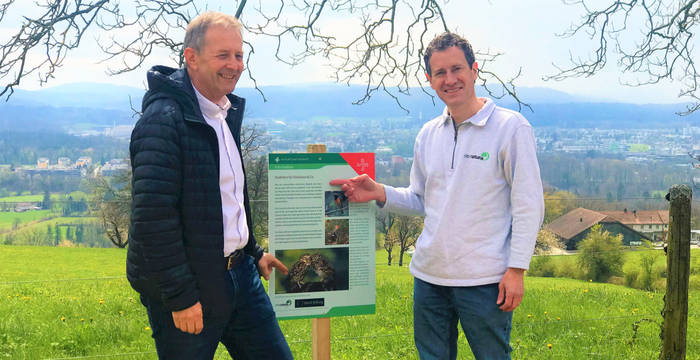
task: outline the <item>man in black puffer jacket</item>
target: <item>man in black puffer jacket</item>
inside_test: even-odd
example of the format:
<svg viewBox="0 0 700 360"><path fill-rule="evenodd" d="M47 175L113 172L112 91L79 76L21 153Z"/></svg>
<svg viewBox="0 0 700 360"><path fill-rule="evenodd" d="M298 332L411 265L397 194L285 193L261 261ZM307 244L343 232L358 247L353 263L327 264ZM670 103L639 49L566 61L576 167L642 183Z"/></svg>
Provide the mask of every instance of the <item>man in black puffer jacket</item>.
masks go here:
<svg viewBox="0 0 700 360"><path fill-rule="evenodd" d="M174 69L163 66L153 67L148 73L149 90L143 98L142 115L132 133L130 152L133 175L133 200L127 266L127 276L133 288L141 294L141 300L147 310L159 358L168 359L212 359L220 341L234 359L291 359L291 353L279 327L268 297L259 278L261 273L267 280L274 267L286 275L287 268L272 255L264 252L257 244L252 232L251 216L240 149L240 133L245 100L231 94L244 68L240 25L234 17L209 11L189 23L184 43L185 69Z"/></svg>

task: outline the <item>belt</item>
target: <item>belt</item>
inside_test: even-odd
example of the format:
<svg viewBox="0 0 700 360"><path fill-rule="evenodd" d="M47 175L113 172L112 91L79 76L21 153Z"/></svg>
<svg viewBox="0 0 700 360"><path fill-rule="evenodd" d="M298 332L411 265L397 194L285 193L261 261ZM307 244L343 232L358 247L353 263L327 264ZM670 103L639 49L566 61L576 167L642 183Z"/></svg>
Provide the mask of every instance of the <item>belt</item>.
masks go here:
<svg viewBox="0 0 700 360"><path fill-rule="evenodd" d="M227 256L225 257L226 269L230 270L236 267L244 258L244 253L242 249L238 249Z"/></svg>

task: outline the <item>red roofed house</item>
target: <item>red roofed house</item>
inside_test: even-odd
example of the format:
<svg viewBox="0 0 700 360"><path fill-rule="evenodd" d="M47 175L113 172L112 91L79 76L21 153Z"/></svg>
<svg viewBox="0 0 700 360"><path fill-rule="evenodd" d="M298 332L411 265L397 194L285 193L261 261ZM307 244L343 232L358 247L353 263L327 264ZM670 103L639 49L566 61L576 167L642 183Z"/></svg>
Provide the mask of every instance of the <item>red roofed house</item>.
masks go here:
<svg viewBox="0 0 700 360"><path fill-rule="evenodd" d="M663 234L667 231L670 213L666 210L629 211L626 209L622 211L595 211L583 208L577 208L547 224L544 228L552 232L564 242L568 250L576 250L578 242L586 237L593 225L600 224L604 230L613 235L622 234L624 245L640 245L642 240L657 241L662 240Z"/></svg>

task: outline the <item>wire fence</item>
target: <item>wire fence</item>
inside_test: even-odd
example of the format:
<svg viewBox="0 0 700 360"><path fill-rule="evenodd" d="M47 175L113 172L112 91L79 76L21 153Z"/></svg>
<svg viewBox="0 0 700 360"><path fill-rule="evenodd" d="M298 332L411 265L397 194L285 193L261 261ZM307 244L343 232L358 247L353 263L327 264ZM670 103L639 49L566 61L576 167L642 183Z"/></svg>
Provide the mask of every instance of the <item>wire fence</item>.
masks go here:
<svg viewBox="0 0 700 360"><path fill-rule="evenodd" d="M572 198L562 197L545 197L544 201L565 201L574 203L584 201L597 201L618 202L632 200L667 201L663 196L628 196L619 198L615 196L612 199L607 197L596 197L576 196ZM84 198L75 200L65 199L51 199L50 204L80 203L86 203L90 205L101 203L123 203L125 200L111 200L97 201ZM43 199L38 199L36 200L0 200L0 205L4 204L11 205L18 205L30 203L35 204L39 204L43 203ZM268 202L268 198L259 198L257 199L250 199L249 202ZM700 201L700 198L693 198L692 201L696 202Z"/></svg>
<svg viewBox="0 0 700 360"><path fill-rule="evenodd" d="M614 322L636 319L640 321L646 320L656 324L656 321L651 319L660 319L661 315L661 311L659 308L659 312L649 313L641 313L629 315L606 316L582 318L556 319L517 321L513 321L513 328L526 327L531 328L542 328L556 325L569 327L575 323ZM105 276L101 277L57 279L43 279L20 281L8 281L0 282L0 285L19 285L37 283L74 282L120 280L126 280L126 276ZM146 351L129 352L110 354L103 354L68 357L46 358L43 360L66 360L116 358L149 356L157 354L155 350ZM331 341L336 342L357 341L370 339L387 338L408 337L413 335L413 331L407 331L388 334L384 334L357 336L340 336L332 337ZM311 343L311 340L288 340L289 345ZM700 316L698 313L688 313L688 318L696 318ZM617 338L617 340L634 341L626 337L624 338ZM616 340L606 336L606 341Z"/></svg>
<svg viewBox="0 0 700 360"><path fill-rule="evenodd" d="M563 324L576 322L599 321L617 321L623 319L630 319L635 318L643 320L647 317L658 316L661 314L635 314L637 315L604 317L583 319L572 319L552 321L526 322L528 323L513 321L513 327L529 326L532 327L536 325L539 326L555 324ZM42 360L68 360L87 359L110 358L116 358L128 356L133 356L156 355L156 350L150 350L152 351L133 352L110 354L103 354L82 356L53 358L45 358ZM354 341L382 338L392 338L413 336L413 331L408 331L390 334L383 334L359 336L339 336L331 338L331 343L337 342ZM634 341L634 338L624 337L605 337L608 344L612 341L624 341L629 343ZM291 345L298 344L311 344L312 340L292 340L286 342ZM688 317L696 317L700 314L688 313ZM612 354L600 354L607 357Z"/></svg>

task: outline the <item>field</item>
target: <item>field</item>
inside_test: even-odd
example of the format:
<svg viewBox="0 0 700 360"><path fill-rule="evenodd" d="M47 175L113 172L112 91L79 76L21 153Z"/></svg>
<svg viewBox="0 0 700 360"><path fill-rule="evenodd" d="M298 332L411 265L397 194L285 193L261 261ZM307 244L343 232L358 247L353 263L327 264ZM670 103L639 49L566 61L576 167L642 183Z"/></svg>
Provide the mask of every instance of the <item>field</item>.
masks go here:
<svg viewBox="0 0 700 360"><path fill-rule="evenodd" d="M41 210L31 210L23 212L5 211L0 211L0 233L4 233L12 230L15 223L20 228L34 221L55 217L60 215L60 202L70 196L75 202L86 198L86 194L80 191L76 191L66 195L56 194L51 194L51 200L54 202L53 209ZM20 203L25 202L30 203L34 203L43 201L43 195L21 195L4 197L0 197L0 203L7 207L2 210L13 209L16 203Z"/></svg>
<svg viewBox="0 0 700 360"><path fill-rule="evenodd" d="M3 197L0 197L0 202L39 202L43 201L43 194L37 194L33 195L19 195ZM66 197L70 196L74 200L79 200L86 197L85 193L81 191L75 191L65 195ZM51 201L60 200L64 195L54 193L50 195Z"/></svg>
<svg viewBox="0 0 700 360"><path fill-rule="evenodd" d="M15 219L19 219L18 225L23 226L30 222L42 219L51 217L52 215L51 210L32 210L34 211L18 212L0 212L0 230L8 230L12 229Z"/></svg>
<svg viewBox="0 0 700 360"><path fill-rule="evenodd" d="M126 251L119 249L0 246L0 359L82 359L95 358L134 359L152 359L156 357L145 311L124 277ZM524 303L515 313L512 341L514 359L652 359L658 357L660 312L663 304L663 293L642 291L611 284L599 284L579 280L527 277ZM377 252L377 313L373 315L332 318L332 359L417 359L412 337L412 279L406 267L386 266L384 250ZM281 321L282 328L296 359L310 359L310 320ZM688 359L700 359L700 291L693 290L690 295ZM465 340L460 334L460 359L472 359ZM216 359L228 359L225 349L220 347ZM692 257L700 256L695 250Z"/></svg>

